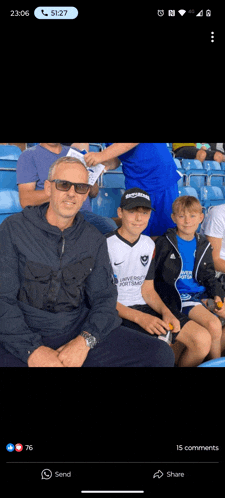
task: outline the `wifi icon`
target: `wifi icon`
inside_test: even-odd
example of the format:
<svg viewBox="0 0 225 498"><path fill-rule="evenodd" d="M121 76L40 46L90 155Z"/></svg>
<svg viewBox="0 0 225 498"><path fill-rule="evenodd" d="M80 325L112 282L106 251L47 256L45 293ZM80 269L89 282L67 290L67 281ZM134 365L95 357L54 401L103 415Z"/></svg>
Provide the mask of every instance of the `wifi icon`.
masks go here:
<svg viewBox="0 0 225 498"><path fill-rule="evenodd" d="M182 9L178 11L181 16L183 16L186 12L187 11Z"/></svg>

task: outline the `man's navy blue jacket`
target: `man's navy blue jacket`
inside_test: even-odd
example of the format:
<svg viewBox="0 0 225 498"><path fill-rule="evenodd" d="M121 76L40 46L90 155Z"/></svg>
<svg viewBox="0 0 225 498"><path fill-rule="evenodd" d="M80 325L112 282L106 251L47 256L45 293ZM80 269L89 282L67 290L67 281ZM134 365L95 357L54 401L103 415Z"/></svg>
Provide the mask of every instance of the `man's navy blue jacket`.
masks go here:
<svg viewBox="0 0 225 498"><path fill-rule="evenodd" d="M81 212L76 215L73 226L66 229L62 232L59 228L48 223L45 216L48 207L47 203L40 206L28 206L21 212L11 216L4 220L0 227L0 343L8 351L25 362L33 351L42 345L46 345L46 338L56 338L61 336L63 345L63 336L74 330L75 336L83 330L88 332L96 337L97 341L103 340L110 332L122 323L116 310L117 290L112 278L112 270L107 249L106 239L96 228L85 221Z"/></svg>

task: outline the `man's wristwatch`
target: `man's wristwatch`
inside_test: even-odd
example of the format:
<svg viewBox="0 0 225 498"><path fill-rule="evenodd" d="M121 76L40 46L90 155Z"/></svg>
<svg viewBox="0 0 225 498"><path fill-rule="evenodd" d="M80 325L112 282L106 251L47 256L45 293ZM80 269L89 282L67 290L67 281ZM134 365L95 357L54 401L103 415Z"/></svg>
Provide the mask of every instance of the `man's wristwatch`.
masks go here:
<svg viewBox="0 0 225 498"><path fill-rule="evenodd" d="M88 347L92 349L96 346L97 342L96 338L90 334L84 331L79 334L83 337L84 337L85 340Z"/></svg>

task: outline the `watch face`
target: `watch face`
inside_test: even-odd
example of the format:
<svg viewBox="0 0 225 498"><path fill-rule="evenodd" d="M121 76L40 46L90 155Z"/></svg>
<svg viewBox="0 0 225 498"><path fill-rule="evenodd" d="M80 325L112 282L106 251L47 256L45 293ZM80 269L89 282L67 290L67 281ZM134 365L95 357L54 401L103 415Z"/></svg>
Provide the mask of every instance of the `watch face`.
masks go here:
<svg viewBox="0 0 225 498"><path fill-rule="evenodd" d="M88 344L90 348L93 348L96 344L97 342L95 338L96 337L90 336L86 339Z"/></svg>
<svg viewBox="0 0 225 498"><path fill-rule="evenodd" d="M81 334L85 339L88 346L88 347L93 348L97 343L97 341L95 337L85 332L82 332Z"/></svg>

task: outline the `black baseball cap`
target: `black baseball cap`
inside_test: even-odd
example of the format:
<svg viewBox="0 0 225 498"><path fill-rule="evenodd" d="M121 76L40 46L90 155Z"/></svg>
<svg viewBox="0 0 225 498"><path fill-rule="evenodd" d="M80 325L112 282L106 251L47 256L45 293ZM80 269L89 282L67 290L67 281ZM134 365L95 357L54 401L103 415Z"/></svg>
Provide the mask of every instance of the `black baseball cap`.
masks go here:
<svg viewBox="0 0 225 498"><path fill-rule="evenodd" d="M145 207L154 211L156 210L151 206L151 200L149 194L145 191L139 188L131 188L133 189L126 190L121 198L120 207L126 209L124 210L128 210L137 207Z"/></svg>

